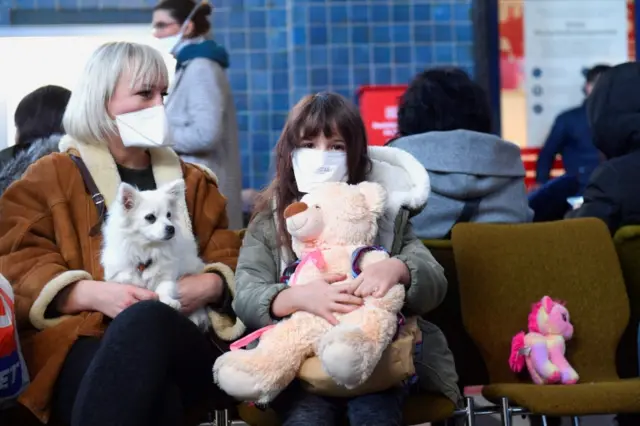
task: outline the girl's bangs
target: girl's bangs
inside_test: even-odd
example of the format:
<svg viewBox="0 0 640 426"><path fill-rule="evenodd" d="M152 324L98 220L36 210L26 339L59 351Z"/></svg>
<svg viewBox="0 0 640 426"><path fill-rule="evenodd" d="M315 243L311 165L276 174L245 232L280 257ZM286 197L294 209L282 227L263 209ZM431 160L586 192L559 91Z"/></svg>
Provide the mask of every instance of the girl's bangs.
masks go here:
<svg viewBox="0 0 640 426"><path fill-rule="evenodd" d="M310 103L304 106L296 118L292 129L300 140L310 140L315 138L322 134L325 138L331 138L335 136L340 136L340 123L339 118L341 111L335 108L330 104L321 100L316 96Z"/></svg>

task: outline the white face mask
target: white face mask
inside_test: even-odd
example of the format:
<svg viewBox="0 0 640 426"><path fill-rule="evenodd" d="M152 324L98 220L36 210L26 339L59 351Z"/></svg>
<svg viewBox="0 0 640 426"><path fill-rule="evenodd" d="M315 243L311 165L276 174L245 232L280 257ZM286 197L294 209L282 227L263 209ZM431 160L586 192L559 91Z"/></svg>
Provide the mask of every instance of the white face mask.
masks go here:
<svg viewBox="0 0 640 426"><path fill-rule="evenodd" d="M156 106L133 112L115 116L115 120L121 138L125 147L136 147L149 148L170 146L173 144L165 111L163 105Z"/></svg>
<svg viewBox="0 0 640 426"><path fill-rule="evenodd" d="M156 39L157 49L164 53L168 53L173 56L178 47L182 40L183 35L181 31L180 33L174 35L162 38Z"/></svg>
<svg viewBox="0 0 640 426"><path fill-rule="evenodd" d="M294 174L298 190L302 193L307 193L311 191L319 184L327 182L346 182L348 179L348 174L346 153L338 151L328 151L306 148L297 148L292 155L292 159Z"/></svg>
<svg viewBox="0 0 640 426"><path fill-rule="evenodd" d="M158 39L159 46L159 50L163 51L175 56L180 44L183 39L183 36L188 24L193 18L198 9L203 5L207 3L207 0L202 0L196 4L187 17L181 27L179 33L172 36L162 38Z"/></svg>

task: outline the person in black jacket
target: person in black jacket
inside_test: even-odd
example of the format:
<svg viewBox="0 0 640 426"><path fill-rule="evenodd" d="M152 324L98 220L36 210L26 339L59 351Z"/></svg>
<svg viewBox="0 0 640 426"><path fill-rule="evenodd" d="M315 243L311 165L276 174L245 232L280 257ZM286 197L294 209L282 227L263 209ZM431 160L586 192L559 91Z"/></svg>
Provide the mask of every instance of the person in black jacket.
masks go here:
<svg viewBox="0 0 640 426"><path fill-rule="evenodd" d="M630 62L614 67L602 75L587 102L587 113L592 130L595 144L606 159L593 173L584 192L584 201L581 207L569 213L566 217L594 217L602 219L608 226L612 234L625 225L640 224L640 63Z"/></svg>

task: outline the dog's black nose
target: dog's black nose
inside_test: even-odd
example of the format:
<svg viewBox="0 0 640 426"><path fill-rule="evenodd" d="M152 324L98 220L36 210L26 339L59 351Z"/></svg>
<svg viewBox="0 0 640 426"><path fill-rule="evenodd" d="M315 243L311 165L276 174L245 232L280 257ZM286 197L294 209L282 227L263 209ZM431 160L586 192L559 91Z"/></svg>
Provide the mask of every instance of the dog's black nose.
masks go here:
<svg viewBox="0 0 640 426"><path fill-rule="evenodd" d="M167 236L170 237L174 235L175 233L175 227L171 225L169 225L165 227L165 231Z"/></svg>

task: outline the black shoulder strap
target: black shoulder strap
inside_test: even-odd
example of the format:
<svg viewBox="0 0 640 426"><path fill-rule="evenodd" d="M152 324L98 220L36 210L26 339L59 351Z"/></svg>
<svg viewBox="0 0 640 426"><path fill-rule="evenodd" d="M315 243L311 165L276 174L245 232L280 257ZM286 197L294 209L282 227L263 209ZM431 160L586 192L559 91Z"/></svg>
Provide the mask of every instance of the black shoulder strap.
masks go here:
<svg viewBox="0 0 640 426"><path fill-rule="evenodd" d="M477 215L480 202L480 198L476 198L465 201L463 208L460 214L452 226L452 228L459 223L465 223L469 222ZM451 229L445 238L447 239L451 239Z"/></svg>
<svg viewBox="0 0 640 426"><path fill-rule="evenodd" d="M98 217L98 223L91 228L89 236L95 236L100 232L102 223L104 222L106 215L106 205L104 197L100 192L84 162L80 157L73 155L69 155L79 169L84 182L86 191L91 197L97 211Z"/></svg>

